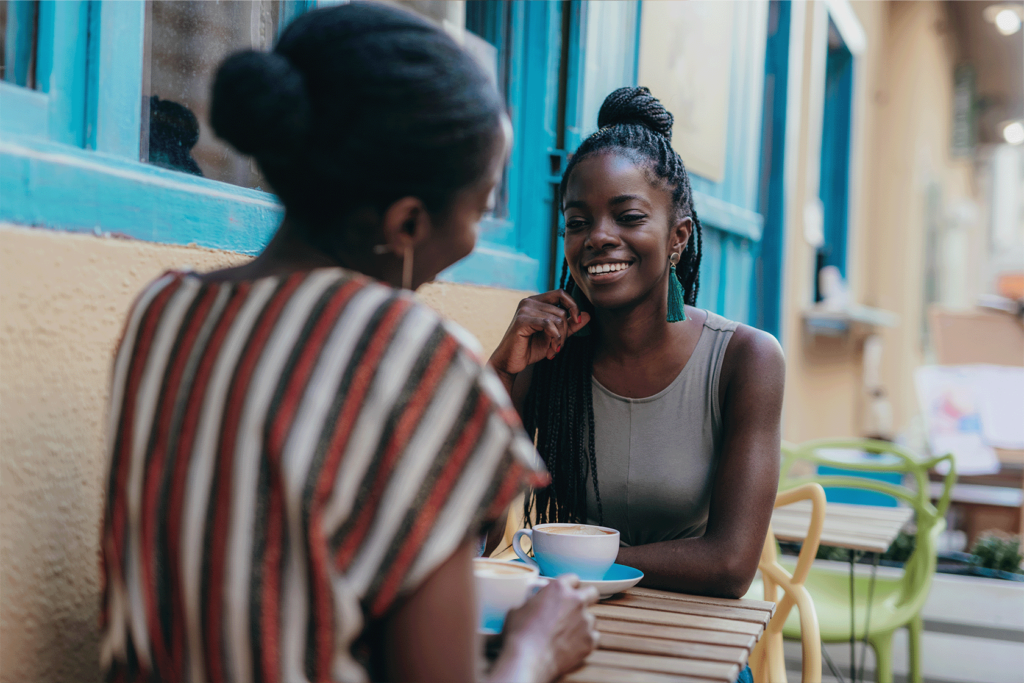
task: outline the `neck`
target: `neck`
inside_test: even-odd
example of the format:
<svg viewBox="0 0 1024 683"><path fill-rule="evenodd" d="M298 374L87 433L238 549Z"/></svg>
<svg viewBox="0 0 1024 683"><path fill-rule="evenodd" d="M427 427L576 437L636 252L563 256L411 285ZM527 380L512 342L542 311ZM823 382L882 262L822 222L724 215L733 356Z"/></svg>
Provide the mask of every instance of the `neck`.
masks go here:
<svg viewBox="0 0 1024 683"><path fill-rule="evenodd" d="M619 309L601 309L594 311L600 333L597 349L598 356L619 363L627 363L637 359L649 360L652 354L672 346L676 340L676 331L666 320L667 292L662 292L657 296L653 296L635 306Z"/></svg>
<svg viewBox="0 0 1024 683"><path fill-rule="evenodd" d="M388 259L371 255L357 256L339 250L335 251L326 249L310 240L306 231L300 228L294 220L286 216L280 227L268 245L255 260L246 266L246 276L254 278L305 271L321 268L342 267L385 282L395 287L399 287L401 280L401 264L387 263Z"/></svg>

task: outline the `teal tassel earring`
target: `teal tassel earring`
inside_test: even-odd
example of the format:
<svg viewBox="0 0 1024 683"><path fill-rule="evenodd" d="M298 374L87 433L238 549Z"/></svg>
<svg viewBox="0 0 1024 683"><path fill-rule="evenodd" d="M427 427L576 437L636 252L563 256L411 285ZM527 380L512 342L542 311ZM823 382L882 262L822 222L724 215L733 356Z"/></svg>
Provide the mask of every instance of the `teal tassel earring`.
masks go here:
<svg viewBox="0 0 1024 683"><path fill-rule="evenodd" d="M676 268L681 256L677 253L673 253L670 258L670 269L668 289L667 322L672 323L685 321L687 318L685 312L684 294L682 286L676 274Z"/></svg>

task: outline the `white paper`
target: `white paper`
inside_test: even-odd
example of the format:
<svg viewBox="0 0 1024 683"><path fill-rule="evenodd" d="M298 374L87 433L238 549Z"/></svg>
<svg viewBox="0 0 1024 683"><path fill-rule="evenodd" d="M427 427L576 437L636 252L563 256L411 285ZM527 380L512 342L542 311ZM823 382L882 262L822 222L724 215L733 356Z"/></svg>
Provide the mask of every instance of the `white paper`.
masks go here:
<svg viewBox="0 0 1024 683"><path fill-rule="evenodd" d="M1024 367L988 366L977 366L978 370L975 388L979 401L983 439L989 445L996 448L1011 449L1024 449Z"/></svg>
<svg viewBox="0 0 1024 683"><path fill-rule="evenodd" d="M915 379L919 401L926 424L930 451L935 455L950 453L954 455L957 473L964 475L977 475L999 472L1000 464L993 448L984 441L979 396L979 366L925 366L917 369ZM942 473L949 468L937 468Z"/></svg>

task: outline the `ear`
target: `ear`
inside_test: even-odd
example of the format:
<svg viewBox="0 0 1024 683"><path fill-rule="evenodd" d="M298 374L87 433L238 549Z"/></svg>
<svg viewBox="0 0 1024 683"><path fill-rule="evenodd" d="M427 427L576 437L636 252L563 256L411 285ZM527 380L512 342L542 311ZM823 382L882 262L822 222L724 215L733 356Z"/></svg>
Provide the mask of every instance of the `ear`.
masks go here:
<svg viewBox="0 0 1024 683"><path fill-rule="evenodd" d="M393 203L385 212L382 221L381 229L384 243L392 253L402 255L408 248L413 248L425 241L430 235L433 229L433 224L429 213L421 200L412 196L402 198Z"/></svg>
<svg viewBox="0 0 1024 683"><path fill-rule="evenodd" d="M670 249L673 251L678 250L680 255L685 248L692 234L693 228L693 222L691 217L685 217L677 221L672 228L670 234Z"/></svg>

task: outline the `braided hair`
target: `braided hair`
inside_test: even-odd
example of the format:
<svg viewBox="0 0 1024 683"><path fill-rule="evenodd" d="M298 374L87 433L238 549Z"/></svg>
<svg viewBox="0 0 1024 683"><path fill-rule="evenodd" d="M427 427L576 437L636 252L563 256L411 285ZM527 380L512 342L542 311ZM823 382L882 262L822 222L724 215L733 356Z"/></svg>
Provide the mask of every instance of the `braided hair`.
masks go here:
<svg viewBox="0 0 1024 683"><path fill-rule="evenodd" d="M591 383L595 345L595 335L575 335L566 341L564 349L552 360L542 360L534 366L531 385L525 401L523 420L528 432L537 434L539 450L552 476L552 484L525 499L525 518L528 522L585 522L587 517L587 478L592 482L597 508L590 513L603 523L603 512L599 488L595 446L593 400ZM694 208L690 180L681 158L670 144L673 117L646 87L624 87L613 92L605 99L598 116L598 130L581 144L569 162L561 180L560 196L564 198L568 181L575 167L583 160L599 154L612 152L620 154L645 167L672 189L672 200L677 220L688 217L693 221L692 236L683 250L676 274L682 286L686 305L695 305L699 287L699 270L702 252L701 225ZM567 262L563 261L560 287L571 292L580 292L568 271Z"/></svg>

